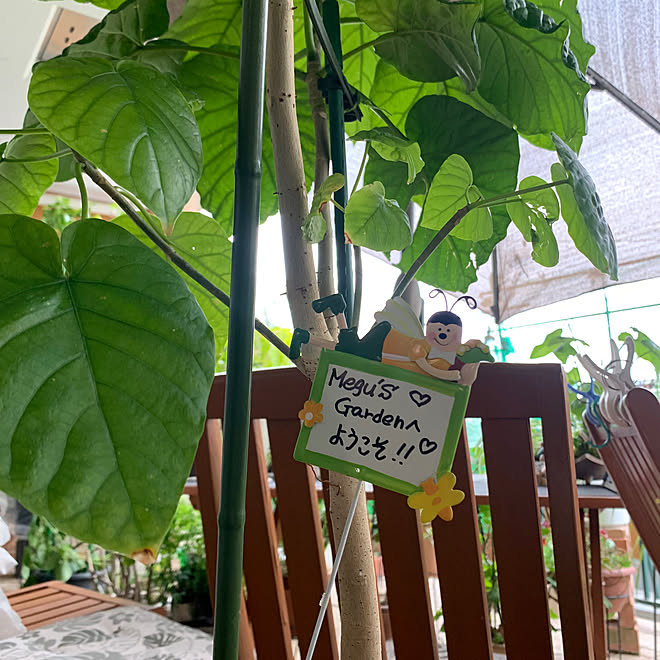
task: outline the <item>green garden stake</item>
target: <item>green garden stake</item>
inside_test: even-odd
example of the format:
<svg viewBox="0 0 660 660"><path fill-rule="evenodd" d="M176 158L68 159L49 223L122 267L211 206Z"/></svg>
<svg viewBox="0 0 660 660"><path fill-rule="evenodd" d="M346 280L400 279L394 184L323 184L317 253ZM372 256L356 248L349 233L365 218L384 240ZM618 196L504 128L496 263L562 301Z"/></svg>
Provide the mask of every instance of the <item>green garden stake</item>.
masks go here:
<svg viewBox="0 0 660 660"><path fill-rule="evenodd" d="M219 533L213 654L214 660L236 660L238 656L242 581L243 575L243 547L251 387L251 376L255 310L257 234L259 223L265 67L267 5L265 0L244 0L243 9L238 98L238 130L235 172L234 237L232 256L231 291L232 300L229 315L227 374L220 507L218 522Z"/></svg>

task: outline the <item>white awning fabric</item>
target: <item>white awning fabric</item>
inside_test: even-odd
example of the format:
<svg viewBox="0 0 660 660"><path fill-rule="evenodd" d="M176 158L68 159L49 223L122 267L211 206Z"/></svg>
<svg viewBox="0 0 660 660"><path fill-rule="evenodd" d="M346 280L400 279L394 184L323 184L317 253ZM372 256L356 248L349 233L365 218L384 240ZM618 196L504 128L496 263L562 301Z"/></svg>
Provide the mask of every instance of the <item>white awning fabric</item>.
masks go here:
<svg viewBox="0 0 660 660"><path fill-rule="evenodd" d="M578 156L596 184L606 218L615 237L619 261L619 282L631 282L660 276L660 135L607 92L596 89L589 94L589 131ZM654 0L627 3L621 0L603 5L600 0L581 0L579 6L585 26L586 38L598 48L589 66L654 117L660 118L660 41L656 36L660 31L660 5ZM520 312L562 300L616 283L598 271L575 249L562 221L554 225L560 249L559 265L549 270L531 261L531 245L525 242L512 224L507 236L497 247L497 282L493 278L492 262L479 269L479 279L468 291L477 298L481 310L490 310L500 322ZM550 180L550 165L557 160L556 155L521 141L521 158L520 179L532 174Z"/></svg>

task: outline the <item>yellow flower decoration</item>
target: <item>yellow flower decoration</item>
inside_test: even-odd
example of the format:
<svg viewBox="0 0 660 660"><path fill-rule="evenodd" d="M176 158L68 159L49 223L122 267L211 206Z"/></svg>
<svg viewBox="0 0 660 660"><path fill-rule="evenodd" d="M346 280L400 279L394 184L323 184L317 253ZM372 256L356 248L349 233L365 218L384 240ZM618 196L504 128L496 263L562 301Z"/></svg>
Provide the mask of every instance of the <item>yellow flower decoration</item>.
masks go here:
<svg viewBox="0 0 660 660"><path fill-rule="evenodd" d="M453 517L452 507L462 502L465 496L464 492L452 489L456 483L456 478L453 473L447 472L437 482L431 477L422 483L423 492L416 492L409 496L407 501L409 506L414 509L421 509L421 522L426 523L430 522L437 516L446 521L451 521Z"/></svg>
<svg viewBox="0 0 660 660"><path fill-rule="evenodd" d="M323 403L318 403L312 400L309 400L305 402L303 409L299 411L298 416L303 422L305 426L310 428L315 424L323 421L323 417L322 413L323 407Z"/></svg>

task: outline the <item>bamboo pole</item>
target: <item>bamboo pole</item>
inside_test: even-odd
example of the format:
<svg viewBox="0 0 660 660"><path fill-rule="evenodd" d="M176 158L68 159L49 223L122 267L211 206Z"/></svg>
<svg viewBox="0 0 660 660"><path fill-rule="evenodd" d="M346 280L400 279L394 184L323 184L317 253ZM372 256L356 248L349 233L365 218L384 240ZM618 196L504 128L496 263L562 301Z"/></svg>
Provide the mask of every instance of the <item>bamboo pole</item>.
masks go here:
<svg viewBox="0 0 660 660"><path fill-rule="evenodd" d="M243 9L238 100L238 129L235 174L234 239L232 254L231 290L232 302L229 313L227 376L220 509L218 519L219 540L218 545L213 660L234 660L238 658L240 621L248 439L250 414L252 354L255 312L257 234L259 223L267 11L266 0L244 0Z"/></svg>

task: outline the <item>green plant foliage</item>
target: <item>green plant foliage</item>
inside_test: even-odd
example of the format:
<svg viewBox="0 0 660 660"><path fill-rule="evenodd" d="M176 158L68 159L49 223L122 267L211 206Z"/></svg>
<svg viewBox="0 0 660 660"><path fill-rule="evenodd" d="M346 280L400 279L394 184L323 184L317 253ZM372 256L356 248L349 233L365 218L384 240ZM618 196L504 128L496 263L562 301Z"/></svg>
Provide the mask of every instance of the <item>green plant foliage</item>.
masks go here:
<svg viewBox="0 0 660 660"><path fill-rule="evenodd" d="M365 186L351 195L345 210L345 232L352 244L384 252L394 250L401 250L411 244L411 231L408 217L405 211L401 209L396 201L385 198L385 187L378 181Z"/></svg>
<svg viewBox="0 0 660 660"><path fill-rule="evenodd" d="M152 68L129 60L116 62L97 58L60 57L40 64L35 68L28 95L30 107L39 120L60 139L101 168L119 184L136 195L162 220L171 226L193 193L202 170L202 145L196 121L185 99L170 79Z"/></svg>
<svg viewBox="0 0 660 660"><path fill-rule="evenodd" d="M508 15L522 27L538 30L539 32L550 34L556 31L560 26L551 16L547 15L535 4L527 0L504 0L503 5Z"/></svg>
<svg viewBox="0 0 660 660"><path fill-rule="evenodd" d="M184 212L177 219L170 234L166 236L157 222L151 222L153 228L194 268L229 295L230 287L232 245L220 224L211 218L200 213ZM227 341L228 323L228 308L186 274L179 270L189 289L193 293L214 333L217 358L223 353ZM127 215L121 215L113 221L132 234L153 251L164 259L164 255L136 225Z"/></svg>
<svg viewBox="0 0 660 660"><path fill-rule="evenodd" d="M633 326L632 330L637 333L637 337L633 337L629 332L622 332L617 339L623 341L629 336L634 339L635 352L639 358L643 359L651 363L656 371L656 375L660 373L660 347L644 333Z"/></svg>
<svg viewBox="0 0 660 660"><path fill-rule="evenodd" d="M479 56L474 43L473 30L481 10L479 3L445 3L434 0L356 0L357 15L374 31L382 33L375 46L376 53L384 60L395 66L403 75L410 79L425 82L443 81L458 75L464 82L468 90L475 89L479 76Z"/></svg>
<svg viewBox="0 0 660 660"><path fill-rule="evenodd" d="M477 280L476 268L472 256L472 242L459 239L450 235L439 246L418 272L417 279L432 285L451 291L466 291L469 285ZM412 245L404 251L398 266L404 272L409 268L417 257L433 238L437 231L418 226L414 233Z"/></svg>
<svg viewBox="0 0 660 660"><path fill-rule="evenodd" d="M424 173L411 184L407 184L408 174L407 165L401 162L388 161L381 157L369 144L367 148L368 159L364 173L364 183L368 184L379 181L384 185L387 197L396 200L401 208L406 209L414 195L423 194L425 190Z"/></svg>
<svg viewBox="0 0 660 660"><path fill-rule="evenodd" d="M333 193L344 187L344 175L337 173L331 175L325 180L314 194L309 214L307 216L303 225L302 229L305 240L311 243L319 243L324 237L327 230L327 224L324 216L322 214L320 209L331 200Z"/></svg>
<svg viewBox="0 0 660 660"><path fill-rule="evenodd" d="M0 398L3 407L0 422L0 488L67 533L128 555L143 551L155 553L173 514L191 464L202 429L213 372L214 357L212 333L197 304L175 271L121 228L97 219L73 223L62 232L62 246L54 230L42 222L13 214L0 217L0 363Z"/></svg>
<svg viewBox="0 0 660 660"><path fill-rule="evenodd" d="M405 163L408 171L406 183L411 184L424 166L419 145L398 134L394 129L387 127L377 127L369 130L361 131L350 137L354 141L368 141L372 147L381 158L389 161Z"/></svg>
<svg viewBox="0 0 660 660"><path fill-rule="evenodd" d="M236 132L239 71L239 59L200 54L183 64L179 80L203 99L204 105L197 115L197 119L204 149L204 170L198 186L203 207L208 210L228 234L232 233L234 189L235 183ZM275 174L269 128L266 119L264 126L262 157L261 216L262 221L276 213L278 207ZM297 107L302 140L314 144L313 126L309 104L305 102L306 92L303 83L298 83L299 101ZM314 150L307 150L304 160L307 179L312 182L314 169Z"/></svg>
<svg viewBox="0 0 660 660"><path fill-rule="evenodd" d="M538 263L547 267L554 267L558 262L559 256L558 245L552 229L552 223L559 218L559 204L555 192L549 188L520 196L514 201L507 203L506 208L512 221L527 241L533 243L532 258ZM530 176L521 181L519 185L520 189L530 188L547 183L538 177Z"/></svg>
<svg viewBox="0 0 660 660"><path fill-rule="evenodd" d="M515 190L519 159L518 136L514 130L486 116L466 104L447 96L429 95L420 99L411 110L406 121L406 135L419 143L425 164L423 175L431 179L450 155L457 154L463 157L472 171L474 183L485 198ZM431 257L426 267L421 270L418 278L427 283L454 291L465 291L470 283L476 280L476 267L472 260L474 255L477 266L487 261L494 247L505 235L510 221L505 209L497 207L491 209L493 228L492 237L479 241L464 241L454 237L450 246L441 246ZM421 235L415 238L399 264L400 269L408 268L434 234L420 225L415 232ZM450 125L452 130L445 130Z"/></svg>
<svg viewBox="0 0 660 660"><path fill-rule="evenodd" d="M10 159L22 160L47 156L55 152L55 141L49 134L18 135L7 143L0 156L0 214L13 213L24 215L32 215L43 193L55 180L58 170L58 163L56 159L36 162L10 162Z"/></svg>
<svg viewBox="0 0 660 660"><path fill-rule="evenodd" d="M560 185L557 189L561 203L562 216L568 225L568 231L576 246L591 262L594 266L614 279L618 279L618 268L616 248L613 236L604 216L599 197L592 179L575 154L556 134L551 135L562 165L554 164L551 169L553 181L559 181L568 177L571 185Z"/></svg>
<svg viewBox="0 0 660 660"><path fill-rule="evenodd" d="M429 190L421 220L421 226L437 230L443 227L454 215L458 210L464 208L468 203L477 201L481 196L477 188L473 184L472 172L468 164L463 157L457 154L451 154L442 165L434 177ZM451 233L458 238L477 241L487 239L492 235L493 227L491 215L488 208L478 208L469 212Z"/></svg>
<svg viewBox="0 0 660 660"><path fill-rule="evenodd" d="M563 337L561 328L555 330L547 335L541 344L534 347L530 356L533 359L543 357L552 353L564 364L570 356L577 355L577 351L572 345L577 343L588 346L588 343L580 339L572 337Z"/></svg>
<svg viewBox="0 0 660 660"><path fill-rule="evenodd" d="M110 10L115 9L121 5L124 0L74 0L81 4L92 4L101 8ZM51 0L40 0L43 1L53 1Z"/></svg>
<svg viewBox="0 0 660 660"><path fill-rule="evenodd" d="M67 48L63 54L76 57L95 56L121 58L131 56L144 46L146 42L159 36L169 27L169 16L166 0L130 0L106 15L103 20L92 28L87 35Z"/></svg>
<svg viewBox="0 0 660 660"><path fill-rule="evenodd" d="M508 16L501 0L485 0L483 17L476 30L477 40L482 58L482 73L478 88L480 95L513 122L521 133L528 135L558 133L564 140L578 143L586 131L586 119L585 98L590 86L577 73L566 66L562 58L562 46L568 37L569 27L566 23L550 35L520 26Z"/></svg>
<svg viewBox="0 0 660 660"><path fill-rule="evenodd" d="M164 36L168 38L180 40L192 45L200 47L211 47L220 43L226 47L236 47L240 46L242 9L242 4L240 0L188 0L179 18L174 22Z"/></svg>
<svg viewBox="0 0 660 660"><path fill-rule="evenodd" d="M441 93L444 83L420 83L409 79L404 76L393 66L380 59L377 64L372 85L369 94L370 100L380 108L385 108L390 119L395 126L403 131L405 126L405 121L410 110L419 99L425 95Z"/></svg>

